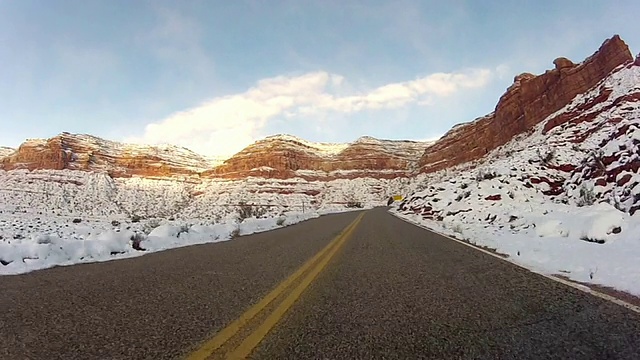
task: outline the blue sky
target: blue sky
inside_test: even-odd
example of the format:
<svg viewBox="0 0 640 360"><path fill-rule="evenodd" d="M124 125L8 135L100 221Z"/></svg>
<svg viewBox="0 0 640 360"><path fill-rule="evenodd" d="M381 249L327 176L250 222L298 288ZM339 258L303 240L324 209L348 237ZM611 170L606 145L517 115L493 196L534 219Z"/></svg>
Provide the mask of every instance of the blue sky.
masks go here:
<svg viewBox="0 0 640 360"><path fill-rule="evenodd" d="M498 99L519 72L540 73L551 67L555 57L564 56L577 62L592 54L606 38L619 33L635 54L640 50L640 26L637 21L640 5L637 1L433 1L407 0L387 1L277 0L248 1L18 0L0 0L0 145L16 147L26 138L50 137L62 132L87 133L115 140L148 143L173 143L208 155L225 156L264 136L286 132L312 141L347 142L364 135L395 139L426 139L438 137L455 124L468 121L492 111Z"/></svg>

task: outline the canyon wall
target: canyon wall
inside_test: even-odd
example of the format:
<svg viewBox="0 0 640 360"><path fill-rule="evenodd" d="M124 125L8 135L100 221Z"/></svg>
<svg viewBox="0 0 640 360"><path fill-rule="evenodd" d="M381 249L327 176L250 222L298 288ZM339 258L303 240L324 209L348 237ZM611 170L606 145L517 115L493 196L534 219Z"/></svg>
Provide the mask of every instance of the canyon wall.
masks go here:
<svg viewBox="0 0 640 360"><path fill-rule="evenodd" d="M504 144L517 135L531 129L543 120L569 103L575 96L583 93L596 85L619 66L635 61L628 47L620 37L616 35L603 43L598 51L578 65L565 58L557 58L554 62L555 68L537 76L526 73L516 76L513 83L501 97L493 113L469 123L456 126L425 151L419 162L421 172L431 172L480 158L490 151Z"/></svg>

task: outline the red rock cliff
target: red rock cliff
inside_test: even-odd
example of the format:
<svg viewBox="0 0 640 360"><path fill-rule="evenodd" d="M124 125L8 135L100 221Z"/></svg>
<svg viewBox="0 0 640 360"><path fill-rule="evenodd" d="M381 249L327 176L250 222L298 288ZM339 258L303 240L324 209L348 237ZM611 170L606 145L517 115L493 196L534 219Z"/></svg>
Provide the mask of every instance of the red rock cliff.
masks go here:
<svg viewBox="0 0 640 360"><path fill-rule="evenodd" d="M350 144L332 144L312 143L287 135L277 135L254 143L226 161L222 165L203 173L203 177L241 178L249 176L262 176L274 178L288 178L297 176L308 179L349 178L367 176L381 178L390 178L409 175L427 144L422 142L381 140L368 137L363 137Z"/></svg>
<svg viewBox="0 0 640 360"><path fill-rule="evenodd" d="M65 169L89 171L102 171L107 172L114 177L126 177L134 175L153 177L186 176L196 175L210 166L207 161L198 155L186 149L173 146L142 146L118 143L87 135L82 135L63 133L55 137L48 139L27 140L13 153L0 160L0 168L5 170L20 169L43 169L60 170Z"/></svg>
<svg viewBox="0 0 640 360"><path fill-rule="evenodd" d="M419 163L421 172L431 172L480 158L493 149L504 144L517 135L530 129L550 115L568 104L575 96L585 92L596 85L617 67L635 60L629 50L629 47L616 35L603 43L597 52L580 64L575 64L565 58L559 58L554 61L555 68L537 76L530 74L522 74L515 77L513 84L500 99L493 113L469 123L456 126L433 145L426 150Z"/></svg>
<svg viewBox="0 0 640 360"><path fill-rule="evenodd" d="M286 135L272 136L252 144L217 167L202 157L186 149L173 146L145 146L119 143L91 136L64 133L49 139L27 140L14 152L0 159L0 169L8 170L19 169L44 169L59 170L63 169L106 172L113 177L127 177L135 175L145 177L202 177L235 179L257 176L282 179L300 177L311 180L328 180L336 178L374 177L381 178L391 178L410 175L427 144L422 142L382 140L367 137L363 137L350 144L334 144L314 143Z"/></svg>

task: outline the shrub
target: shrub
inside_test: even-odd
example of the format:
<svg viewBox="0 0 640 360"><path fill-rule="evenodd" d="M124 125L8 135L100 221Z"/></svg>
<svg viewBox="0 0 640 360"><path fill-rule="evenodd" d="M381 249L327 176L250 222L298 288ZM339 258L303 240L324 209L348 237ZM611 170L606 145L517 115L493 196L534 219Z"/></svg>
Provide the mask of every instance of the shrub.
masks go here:
<svg viewBox="0 0 640 360"><path fill-rule="evenodd" d="M538 150L536 150L538 156L541 162L545 163L549 163L550 162L554 159L555 155L555 150L553 149L549 149L544 152L540 152L539 148Z"/></svg>
<svg viewBox="0 0 640 360"><path fill-rule="evenodd" d="M470 191L466 191L462 193L461 193L457 196L455 200L458 202L469 197L471 194L471 192Z"/></svg>
<svg viewBox="0 0 640 360"><path fill-rule="evenodd" d="M351 200L346 203L346 207L349 208L363 208L363 207L362 203L357 201Z"/></svg>
<svg viewBox="0 0 640 360"><path fill-rule="evenodd" d="M136 223L141 221L139 220L143 219L138 215L133 215L131 218L131 222Z"/></svg>
<svg viewBox="0 0 640 360"><path fill-rule="evenodd" d="M254 214L253 206L251 205L246 204L246 202L240 202L238 206L237 212L237 216L238 222L242 222L246 219L252 217Z"/></svg>
<svg viewBox="0 0 640 360"><path fill-rule="evenodd" d="M286 221L286 218L285 217L282 217L278 218L278 219L276 223L279 226L283 226L285 221Z"/></svg>
<svg viewBox="0 0 640 360"><path fill-rule="evenodd" d="M178 237L183 233L188 233L190 228L190 226L185 224L186 225L181 225L181 226L179 230L177 235Z"/></svg>
<svg viewBox="0 0 640 360"><path fill-rule="evenodd" d="M488 170L480 169L476 174L475 180L478 182L485 180L489 180L494 178L497 177L497 173L493 170Z"/></svg>
<svg viewBox="0 0 640 360"><path fill-rule="evenodd" d="M235 239L239 237L240 235L240 227L238 226L231 232L230 237L231 239Z"/></svg>
<svg viewBox="0 0 640 360"><path fill-rule="evenodd" d="M82 219L78 218L75 218L71 221L76 224L82 222Z"/></svg>
<svg viewBox="0 0 640 360"><path fill-rule="evenodd" d="M146 236L143 234L139 233L135 233L130 237L132 248L138 251L145 251L147 250L141 247L141 242L145 240Z"/></svg>
<svg viewBox="0 0 640 360"><path fill-rule="evenodd" d="M589 188L583 184L579 192L579 197L577 201L577 206L580 207L585 206L589 206L594 204L596 200L596 196L592 188Z"/></svg>
<svg viewBox="0 0 640 360"><path fill-rule="evenodd" d="M597 149L589 152L583 161L583 165L588 164L600 171L605 171L606 167L603 162L604 152L602 149Z"/></svg>
<svg viewBox="0 0 640 360"><path fill-rule="evenodd" d="M116 227L120 225L120 222L116 220L113 220L111 223L112 226L115 227Z"/></svg>

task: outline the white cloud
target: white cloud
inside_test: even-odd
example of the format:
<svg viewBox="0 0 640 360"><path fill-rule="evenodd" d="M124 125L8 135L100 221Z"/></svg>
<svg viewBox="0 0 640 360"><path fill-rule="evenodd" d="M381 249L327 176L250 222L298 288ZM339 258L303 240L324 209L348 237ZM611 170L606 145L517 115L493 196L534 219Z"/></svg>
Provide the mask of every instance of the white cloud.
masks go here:
<svg viewBox="0 0 640 360"><path fill-rule="evenodd" d="M127 140L136 142L155 143L170 143L184 146L203 154L224 157L231 155L262 136L261 132L270 120L279 117L284 119L327 112L350 113L366 110L399 108L411 104L434 103L434 97L449 96L463 88L476 88L484 86L490 79L492 72L485 69L479 69L452 73L438 73L410 81L387 84L373 89L346 96L335 96L335 91L346 81L343 76L322 72L314 72L292 77L282 76L261 80L252 88L242 93L215 98L193 108L178 112L161 121L147 125L143 137Z"/></svg>

